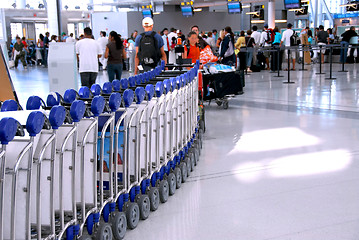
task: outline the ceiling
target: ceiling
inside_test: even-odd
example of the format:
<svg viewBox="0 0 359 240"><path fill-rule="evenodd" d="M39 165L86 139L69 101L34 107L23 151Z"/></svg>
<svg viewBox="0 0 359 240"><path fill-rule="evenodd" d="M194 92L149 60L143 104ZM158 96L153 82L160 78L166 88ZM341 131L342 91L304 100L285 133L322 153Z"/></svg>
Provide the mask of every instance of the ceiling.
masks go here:
<svg viewBox="0 0 359 240"><path fill-rule="evenodd" d="M113 1L109 0L105 0L101 3L104 5L112 5L125 6L137 4L140 5L150 4L151 0L144 0L146 1L140 0L115 0ZM213 6L224 5L228 2L227 1L215 0L194 0L194 6L206 7ZM152 0L152 2L156 4L157 3L163 3L166 5L179 5L184 0ZM245 3L262 3L270 1L268 0L243 0L240 2Z"/></svg>

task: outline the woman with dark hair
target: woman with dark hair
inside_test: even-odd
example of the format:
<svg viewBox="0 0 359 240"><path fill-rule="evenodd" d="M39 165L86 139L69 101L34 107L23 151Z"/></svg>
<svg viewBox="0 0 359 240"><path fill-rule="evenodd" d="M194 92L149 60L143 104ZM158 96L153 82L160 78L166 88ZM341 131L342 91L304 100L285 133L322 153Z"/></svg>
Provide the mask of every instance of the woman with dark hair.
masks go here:
<svg viewBox="0 0 359 240"><path fill-rule="evenodd" d="M273 31L275 35L274 40L272 43L273 50L277 50L275 52L271 52L271 61L272 71L277 71L279 66L279 70L281 70L282 64L282 58L283 52L284 51L280 50L280 44L282 37L281 33L279 32L279 28L276 26ZM278 67L278 63L279 61L279 65Z"/></svg>
<svg viewBox="0 0 359 240"><path fill-rule="evenodd" d="M37 59L39 63L40 64L43 60L45 58L44 43L44 36L45 35L41 34L40 33L39 38L37 42L37 47L39 48L35 51L39 51L41 56L41 60L40 57L37 53ZM40 60L42 61L39 61Z"/></svg>
<svg viewBox="0 0 359 240"><path fill-rule="evenodd" d="M109 42L106 46L105 54L105 58L108 59L107 68L107 69L109 80L111 83L115 78L116 75L116 79L120 80L121 78L123 67L123 59L127 58L125 49L123 45L123 43L117 32L113 31L111 31L109 35Z"/></svg>
<svg viewBox="0 0 359 240"><path fill-rule="evenodd" d="M329 43L332 44L334 43L335 37L333 33L333 32L332 28L328 28L327 31L329 35Z"/></svg>
<svg viewBox="0 0 359 240"><path fill-rule="evenodd" d="M246 44L245 31L241 31L240 34L239 38L238 38L236 43L235 44L235 48L239 50L238 54L239 62L239 70L245 70L246 68L247 63L246 58Z"/></svg>
<svg viewBox="0 0 359 240"><path fill-rule="evenodd" d="M231 65L232 67L235 63L234 43L234 35L232 31L231 27L227 26L224 30L225 36L222 42L220 47L220 51L219 56L222 61L222 64Z"/></svg>

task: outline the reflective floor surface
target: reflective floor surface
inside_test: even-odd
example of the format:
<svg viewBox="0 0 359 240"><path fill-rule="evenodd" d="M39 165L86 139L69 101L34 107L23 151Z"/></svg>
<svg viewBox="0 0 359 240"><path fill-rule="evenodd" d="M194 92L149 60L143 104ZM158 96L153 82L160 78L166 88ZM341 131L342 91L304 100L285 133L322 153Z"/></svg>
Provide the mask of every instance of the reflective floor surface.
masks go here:
<svg viewBox="0 0 359 240"><path fill-rule="evenodd" d="M228 110L219 107L213 102L206 106L206 132L202 154L197 167L188 180L174 195L145 221L141 221L136 229L127 232L125 239L184 239L188 240L209 239L260 240L349 240L359 239L359 98L358 65L346 65L348 73L338 73L340 65L333 65L333 75L338 79L332 80L325 80L329 75L329 64L322 67L326 75L314 74L319 71L317 66L305 72L296 71L291 73L294 84L282 84L287 78L287 72L281 72L285 77L277 78L270 72L253 73L246 77L245 94L230 100ZM36 93L47 93L45 72L37 69L36 74L31 75L20 70L11 70L15 86L21 99Z"/></svg>

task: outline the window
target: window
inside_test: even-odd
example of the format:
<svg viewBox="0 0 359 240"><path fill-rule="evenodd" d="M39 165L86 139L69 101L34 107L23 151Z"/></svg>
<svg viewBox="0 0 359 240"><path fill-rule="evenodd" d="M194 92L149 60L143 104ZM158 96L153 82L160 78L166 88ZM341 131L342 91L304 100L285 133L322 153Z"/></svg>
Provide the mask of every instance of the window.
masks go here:
<svg viewBox="0 0 359 240"><path fill-rule="evenodd" d="M17 36L22 37L23 35L22 28L22 24L20 23L10 23L11 35L11 39L15 39L16 37Z"/></svg>

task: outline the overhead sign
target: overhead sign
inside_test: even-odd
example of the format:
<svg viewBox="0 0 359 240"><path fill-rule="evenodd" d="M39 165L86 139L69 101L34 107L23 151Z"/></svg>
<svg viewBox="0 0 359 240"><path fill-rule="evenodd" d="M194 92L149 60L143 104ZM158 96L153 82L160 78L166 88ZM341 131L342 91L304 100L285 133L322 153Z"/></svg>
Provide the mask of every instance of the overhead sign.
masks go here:
<svg viewBox="0 0 359 240"><path fill-rule="evenodd" d="M344 20L342 20L342 22L343 24L350 23L350 20L346 19Z"/></svg>
<svg viewBox="0 0 359 240"><path fill-rule="evenodd" d="M348 13L344 14L334 14L333 17L335 19L344 18L348 18L359 17L359 13Z"/></svg>

